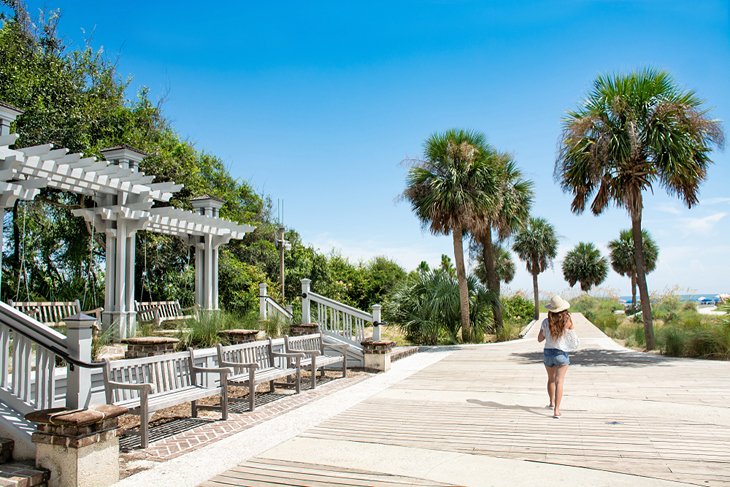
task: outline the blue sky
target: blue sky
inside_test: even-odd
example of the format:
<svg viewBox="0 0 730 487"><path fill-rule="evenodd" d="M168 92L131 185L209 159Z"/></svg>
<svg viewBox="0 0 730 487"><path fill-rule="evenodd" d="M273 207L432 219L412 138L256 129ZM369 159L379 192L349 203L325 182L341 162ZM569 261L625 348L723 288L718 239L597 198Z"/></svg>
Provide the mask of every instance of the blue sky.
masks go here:
<svg viewBox="0 0 730 487"><path fill-rule="evenodd" d="M332 248L355 261L385 254L411 269L422 259L436 265L442 253L452 255L451 238L425 233L405 202L399 200L408 167L402 161L421 156L423 141L434 132L456 127L483 131L492 145L512 153L527 177L535 181L536 201L533 213L551 220L560 235L560 254L553 269L540 276L542 291L570 293L559 269L563 255L580 241L592 241L602 248L630 223L624 210L613 209L600 216L570 214L570 198L553 181L553 170L562 116L585 96L597 74L628 71L649 66L668 70L680 86L696 90L716 119L730 120L730 25L727 1L617 1L491 2L462 1L274 2L105 2L49 0L29 3L30 9L61 9L60 31L69 46L80 46L86 38L117 62L120 75L132 77L130 97L141 86L149 87L153 97L165 97L164 111L178 132L201 149L221 157L233 175L249 182L260 192L285 201L285 224L297 229L306 241L328 252ZM730 159L727 152L717 152L698 206L689 211L658 188L647 198L643 224L660 244L658 269L649 276L650 289L660 292L674 288L682 292L730 292ZM531 290L531 280L522 263L517 261L518 274L508 290ZM626 295L628 281L611 272L603 288Z"/></svg>

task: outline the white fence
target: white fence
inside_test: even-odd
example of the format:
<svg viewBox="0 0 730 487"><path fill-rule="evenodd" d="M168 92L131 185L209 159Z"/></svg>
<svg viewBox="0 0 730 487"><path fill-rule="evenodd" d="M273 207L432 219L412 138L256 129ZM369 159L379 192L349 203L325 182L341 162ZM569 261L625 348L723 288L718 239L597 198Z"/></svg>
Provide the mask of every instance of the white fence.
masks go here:
<svg viewBox="0 0 730 487"><path fill-rule="evenodd" d="M284 307L268 295L266 283L260 283L259 287L260 289L259 299L260 309L260 319L264 320L271 319L280 319L291 323L293 316L291 306Z"/></svg>

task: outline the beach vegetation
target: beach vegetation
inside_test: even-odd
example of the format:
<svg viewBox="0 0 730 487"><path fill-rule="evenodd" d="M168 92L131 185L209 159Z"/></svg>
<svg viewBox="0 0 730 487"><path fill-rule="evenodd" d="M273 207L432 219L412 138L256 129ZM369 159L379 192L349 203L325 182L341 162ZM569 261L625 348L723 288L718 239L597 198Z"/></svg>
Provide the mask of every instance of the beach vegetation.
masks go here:
<svg viewBox="0 0 730 487"><path fill-rule="evenodd" d="M646 264L642 234L643 193L653 191L655 186L663 187L671 195L676 195L689 209L698 203L699 186L706 178L713 148L723 146L724 136L720 122L710 118L702 100L692 91L679 88L668 73L652 69L645 69L627 74L601 75L594 82L592 90L578 108L569 112L564 119L559 152L555 167L555 176L563 190L573 195L571 211L582 214L587 205L596 216L612 205L626 209L631 219L636 265L636 278L640 296L647 349L656 348L649 292L646 280Z"/></svg>
<svg viewBox="0 0 730 487"><path fill-rule="evenodd" d="M614 271L623 276L629 277L631 282L632 298L631 307L636 309L637 303L636 295L637 291L636 262L634 252L634 245L632 231L629 229L621 231L618 239L612 240L608 243L610 263ZM647 230L642 230L642 238L643 252L645 263L645 270L647 274L655 270L659 252L658 246Z"/></svg>
<svg viewBox="0 0 730 487"><path fill-rule="evenodd" d="M504 254L499 252L500 246L495 244L505 241L526 224L534 197L532 181L525 179L511 156L489 147L485 158L492 169L491 174L495 176L495 181L484 180L481 190L491 194L491 198L482 201L487 204L481 209L480 218L473 221L470 230L477 247L481 250L485 281L488 290L496 297L492 311L494 323L498 332L504 324L499 300L501 279L498 259L503 258Z"/></svg>
<svg viewBox="0 0 730 487"><path fill-rule="evenodd" d="M557 254L558 240L554 227L545 219L532 217L528 220L523 228L518 231L514 239L512 248L525 263L527 270L532 275L533 285L534 309L533 318L538 320L540 309L538 281L538 275L551 266Z"/></svg>
<svg viewBox="0 0 730 487"><path fill-rule="evenodd" d="M435 133L426 140L423 159L414 161L407 174L406 185L403 195L424 227L437 235L451 235L454 249L454 261L457 278L461 334L466 342L476 338L470 318L470 300L464 259L463 238L480 217L484 208L495 207L496 185L485 189L485 184L495 182L494 169L486 160L487 146L485 136L479 132L457 129L453 129L440 133ZM428 333L429 338L433 338L434 334Z"/></svg>

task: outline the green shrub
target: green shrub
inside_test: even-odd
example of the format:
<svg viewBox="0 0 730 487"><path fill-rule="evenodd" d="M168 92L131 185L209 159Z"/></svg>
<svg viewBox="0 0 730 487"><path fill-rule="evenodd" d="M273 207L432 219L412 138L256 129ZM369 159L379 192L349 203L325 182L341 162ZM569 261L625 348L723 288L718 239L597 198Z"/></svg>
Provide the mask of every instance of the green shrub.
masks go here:
<svg viewBox="0 0 730 487"><path fill-rule="evenodd" d="M505 323L511 323L525 325L531 321L534 315L534 303L523 296L518 294L508 297L502 297L501 302L503 309L503 318Z"/></svg>

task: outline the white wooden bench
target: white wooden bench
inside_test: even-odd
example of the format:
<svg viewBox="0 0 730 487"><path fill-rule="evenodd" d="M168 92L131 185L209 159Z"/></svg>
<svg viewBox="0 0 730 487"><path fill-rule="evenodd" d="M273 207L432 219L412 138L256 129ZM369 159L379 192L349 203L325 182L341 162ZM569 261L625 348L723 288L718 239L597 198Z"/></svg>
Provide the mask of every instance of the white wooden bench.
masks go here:
<svg viewBox="0 0 730 487"><path fill-rule="evenodd" d="M311 387L316 388L316 375L317 369L321 369L322 376L324 376L326 366L341 363L343 378L347 375L346 355L347 345L324 344L322 332L294 337L285 336L285 352L290 353L304 353L305 357L300 362L301 368L311 371ZM325 355L325 347L337 351L340 355Z"/></svg>
<svg viewBox="0 0 730 487"><path fill-rule="evenodd" d="M11 299L8 304L18 310L42 323L47 326L54 327L63 326L65 318L81 313L96 317L97 325L101 324L101 315L103 311L101 307L86 311L82 311L80 304L78 299L73 301L44 301L18 302Z"/></svg>
<svg viewBox="0 0 730 487"><path fill-rule="evenodd" d="M170 301L135 302L135 310L137 314L137 320L141 322L154 322L158 327L165 321L190 319L194 317L197 306L186 308L182 308L178 300Z"/></svg>
<svg viewBox="0 0 730 487"><path fill-rule="evenodd" d="M217 344L218 360L219 366L231 368L234 372L227 377L227 385L240 386L247 386L249 390L249 411L255 411L255 404L256 386L269 381L271 393L275 390L275 380L281 378L295 376L295 385L297 394L301 389L301 381L300 360L305 356L301 353L292 353L274 352L271 337L270 339L226 346ZM278 364L276 358L282 359ZM291 360L295 362L291 367Z"/></svg>
<svg viewBox="0 0 730 487"><path fill-rule="evenodd" d="M107 403L129 408L130 413L140 415L140 432L142 448L147 448L149 441L149 420L153 412L190 401L192 408L192 417L197 417L197 410L203 406L197 406L197 400L217 395L221 397L222 420L227 420L227 401L226 378L230 370L226 368L214 368L198 367L194 365L194 351L188 351L141 358L110 361L106 358L103 375ZM205 373L215 373L220 375L220 386L208 387L201 384L198 375Z"/></svg>

